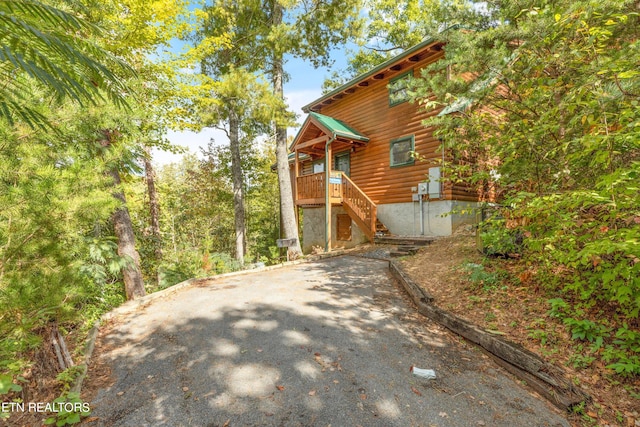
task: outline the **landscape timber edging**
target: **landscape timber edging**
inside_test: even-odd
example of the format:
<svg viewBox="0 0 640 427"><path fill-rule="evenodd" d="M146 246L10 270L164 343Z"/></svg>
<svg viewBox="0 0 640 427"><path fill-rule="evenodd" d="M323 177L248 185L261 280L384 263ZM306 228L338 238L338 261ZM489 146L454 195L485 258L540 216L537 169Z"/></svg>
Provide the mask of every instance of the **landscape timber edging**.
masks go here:
<svg viewBox="0 0 640 427"><path fill-rule="evenodd" d="M432 304L433 299L414 282L410 278L395 261L389 259L389 269L393 276L400 282L415 304L420 313L444 326L453 332L478 345L495 358L499 365L523 381L529 386L559 408L568 411L573 407L589 399L588 395L574 386L562 369L543 360L539 356L519 345L492 334L481 329L477 326Z"/></svg>

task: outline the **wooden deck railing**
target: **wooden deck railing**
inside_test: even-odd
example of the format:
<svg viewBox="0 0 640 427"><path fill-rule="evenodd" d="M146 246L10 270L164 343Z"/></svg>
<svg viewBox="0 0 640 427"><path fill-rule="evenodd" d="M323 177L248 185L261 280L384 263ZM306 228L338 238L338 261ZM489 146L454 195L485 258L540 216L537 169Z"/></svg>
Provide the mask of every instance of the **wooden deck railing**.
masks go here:
<svg viewBox="0 0 640 427"><path fill-rule="evenodd" d="M350 180L344 173L342 176L342 196L343 206L347 212L351 217L359 226L372 242L376 231L376 225L377 207L361 189Z"/></svg>
<svg viewBox="0 0 640 427"><path fill-rule="evenodd" d="M308 203L312 203L325 204L325 186L326 172L321 172L309 175L299 176L296 181L297 195L296 200ZM341 184L329 184L329 195L332 202L339 202L342 195Z"/></svg>

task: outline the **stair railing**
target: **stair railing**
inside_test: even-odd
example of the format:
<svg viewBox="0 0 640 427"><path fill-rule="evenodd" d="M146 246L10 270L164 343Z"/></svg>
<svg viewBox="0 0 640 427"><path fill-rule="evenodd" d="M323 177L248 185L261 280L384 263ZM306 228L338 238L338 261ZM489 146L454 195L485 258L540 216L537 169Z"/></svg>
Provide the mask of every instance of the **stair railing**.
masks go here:
<svg viewBox="0 0 640 427"><path fill-rule="evenodd" d="M368 238L373 242L376 230L377 207L361 189L343 173L342 176L342 194L343 206L352 219L358 224Z"/></svg>

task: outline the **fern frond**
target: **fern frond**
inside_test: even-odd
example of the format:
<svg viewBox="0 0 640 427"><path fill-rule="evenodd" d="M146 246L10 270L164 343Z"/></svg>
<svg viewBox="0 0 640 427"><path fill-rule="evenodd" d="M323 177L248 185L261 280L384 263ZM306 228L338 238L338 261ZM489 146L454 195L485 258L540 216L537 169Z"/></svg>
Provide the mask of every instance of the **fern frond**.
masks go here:
<svg viewBox="0 0 640 427"><path fill-rule="evenodd" d="M8 83L0 87L0 95L3 99L0 114L10 121L15 116L31 119L26 124L38 127L36 118L37 114L31 114L26 106L15 110L19 104L13 101L20 98L16 92L24 88L11 83L17 73L24 73L35 81L51 90L60 98L69 98L81 104L89 103L94 104L105 96L120 107L127 107L126 97L130 94L124 79L136 76L135 71L126 63L96 44L93 39L101 36L101 30L94 25L78 17L35 0L0 0L0 81Z"/></svg>

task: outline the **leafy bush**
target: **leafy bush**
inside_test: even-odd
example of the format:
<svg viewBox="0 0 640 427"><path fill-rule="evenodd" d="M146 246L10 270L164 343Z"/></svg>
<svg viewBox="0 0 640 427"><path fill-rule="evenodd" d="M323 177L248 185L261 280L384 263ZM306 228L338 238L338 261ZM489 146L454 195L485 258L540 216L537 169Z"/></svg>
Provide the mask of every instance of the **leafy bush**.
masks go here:
<svg viewBox="0 0 640 427"><path fill-rule="evenodd" d="M505 219L499 218L491 218L482 222L479 226L480 237L482 245L482 251L485 255L494 256L507 256L521 252L522 235L516 230L507 228Z"/></svg>
<svg viewBox="0 0 640 427"><path fill-rule="evenodd" d="M468 263L461 268L468 274L468 280L475 286L486 292L489 292L496 289L500 285L501 285L506 277L505 273L500 271L497 272L487 271L482 264Z"/></svg>

